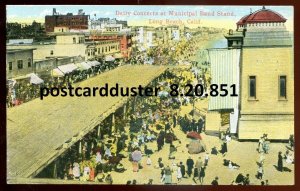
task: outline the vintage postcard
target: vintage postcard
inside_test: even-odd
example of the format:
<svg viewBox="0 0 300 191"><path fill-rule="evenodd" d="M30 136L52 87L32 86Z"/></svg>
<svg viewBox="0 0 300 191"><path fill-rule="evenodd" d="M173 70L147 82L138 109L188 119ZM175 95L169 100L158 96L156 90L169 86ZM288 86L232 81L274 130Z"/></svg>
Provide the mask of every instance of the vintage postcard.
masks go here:
<svg viewBox="0 0 300 191"><path fill-rule="evenodd" d="M140 6L80 5L6 5L6 40L7 174L7 184L85 184L108 185L259 185L295 185L294 137L294 6Z"/></svg>

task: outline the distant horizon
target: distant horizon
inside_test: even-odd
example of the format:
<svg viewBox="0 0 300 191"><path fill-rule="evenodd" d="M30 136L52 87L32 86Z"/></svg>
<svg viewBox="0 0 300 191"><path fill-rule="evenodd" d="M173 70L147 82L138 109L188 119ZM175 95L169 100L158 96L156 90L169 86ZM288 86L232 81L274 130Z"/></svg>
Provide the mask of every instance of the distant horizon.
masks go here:
<svg viewBox="0 0 300 191"><path fill-rule="evenodd" d="M56 7L56 11L63 15L70 13L76 15L79 9L83 9L86 15L90 15L90 18L99 18L108 18L128 21L128 26L160 26L161 20L169 20L173 21L182 20L185 26L190 28L205 27L210 27L230 29L236 29L236 22L246 15L250 13L250 11L254 12L262 8L262 6L166 6L124 6L96 5L41 5L7 5L6 9L7 11L7 22L17 22L23 24L30 24L34 21L41 23L45 23L45 15L52 15L52 9ZM286 26L288 31L294 31L294 13L293 6L266 6L267 9L270 9L280 14L287 19ZM186 12L195 12L199 13L203 11L203 15L189 16L168 15L169 11L179 12L177 13ZM152 16L140 15L134 15L133 12L153 12L166 12L166 15L156 15ZM217 16L218 12L226 14L232 13L228 16ZM149 19L157 20L156 24L150 23ZM186 19L195 20L195 23L191 24ZM214 15L204 15L205 13L209 14L214 13ZM124 14L117 14L122 13Z"/></svg>

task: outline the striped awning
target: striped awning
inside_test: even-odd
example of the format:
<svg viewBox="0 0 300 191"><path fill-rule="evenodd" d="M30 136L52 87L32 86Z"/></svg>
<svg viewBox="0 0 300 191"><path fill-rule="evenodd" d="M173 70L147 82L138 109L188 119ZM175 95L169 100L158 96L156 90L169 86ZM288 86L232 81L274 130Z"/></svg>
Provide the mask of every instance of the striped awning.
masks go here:
<svg viewBox="0 0 300 191"><path fill-rule="evenodd" d="M85 62L80 62L82 63L77 63L76 66L79 67L80 70L87 70L91 68L91 66Z"/></svg>
<svg viewBox="0 0 300 191"><path fill-rule="evenodd" d="M71 63L72 64L69 64L58 66L59 71L60 70L65 74L70 73L78 68L75 64Z"/></svg>
<svg viewBox="0 0 300 191"><path fill-rule="evenodd" d="M214 97L210 96L209 101L208 110L212 110L231 109L238 108L238 96L232 97L231 95L233 90L229 87L234 84L236 85L236 93L239 94L239 73L240 53L240 49L230 49L232 50L224 49L210 49L209 52L209 61L211 64L211 84L218 84L218 91L220 95L220 84L227 84L228 95L224 97L218 96Z"/></svg>
<svg viewBox="0 0 300 191"><path fill-rule="evenodd" d="M99 65L100 65L100 62L96 61L88 61L87 64L92 67Z"/></svg>

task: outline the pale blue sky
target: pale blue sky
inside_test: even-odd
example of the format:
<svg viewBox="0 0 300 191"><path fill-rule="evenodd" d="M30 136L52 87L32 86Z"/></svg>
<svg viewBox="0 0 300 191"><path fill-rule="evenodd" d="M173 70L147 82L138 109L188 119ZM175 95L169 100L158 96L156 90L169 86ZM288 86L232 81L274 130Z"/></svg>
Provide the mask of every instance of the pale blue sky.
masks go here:
<svg viewBox="0 0 300 191"><path fill-rule="evenodd" d="M253 12L263 7L261 6L166 6L126 6L96 5L8 5L6 9L7 9L7 20L10 22L31 22L35 20L39 22L43 22L45 15L52 15L52 8L56 8L57 12L64 14L70 12L77 15L78 9L83 9L85 13L91 15L93 18L95 13L99 17L105 17L116 18L122 20L128 20L129 22L138 19L152 19L155 17L147 16L116 16L116 11L151 11L165 11L167 12L172 10L177 11L192 11L199 10L206 11L213 12L211 11L233 12L235 16L230 16L221 18L217 16L204 16L192 17L191 19L217 20L221 19L229 21L235 23L242 17L250 12L251 8ZM271 9L279 13L286 18L287 18L289 23L293 26L293 14L294 14L292 6L266 6L267 9ZM168 15L161 17L156 15L155 19L177 19ZM179 17L183 19L187 19L189 17Z"/></svg>

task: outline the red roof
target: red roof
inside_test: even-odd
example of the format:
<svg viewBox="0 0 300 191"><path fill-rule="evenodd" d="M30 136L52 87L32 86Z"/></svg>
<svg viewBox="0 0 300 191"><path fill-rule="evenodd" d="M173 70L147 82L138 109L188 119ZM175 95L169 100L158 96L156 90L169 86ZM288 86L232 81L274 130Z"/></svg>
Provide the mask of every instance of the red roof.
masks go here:
<svg viewBox="0 0 300 191"><path fill-rule="evenodd" d="M239 25L249 23L253 23L270 22L286 22L286 20L283 16L276 12L269 9L265 9L263 6L263 8L253 13L250 13L250 14L243 17L236 23Z"/></svg>

